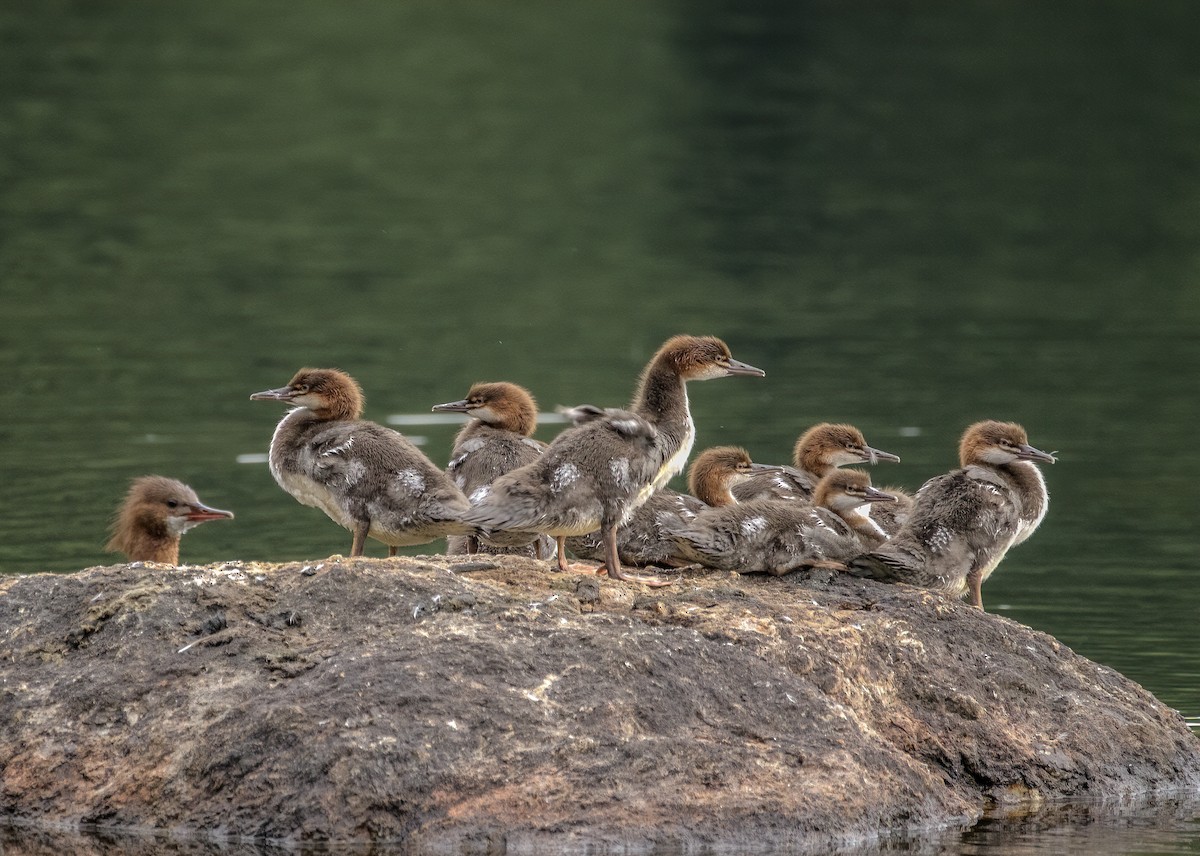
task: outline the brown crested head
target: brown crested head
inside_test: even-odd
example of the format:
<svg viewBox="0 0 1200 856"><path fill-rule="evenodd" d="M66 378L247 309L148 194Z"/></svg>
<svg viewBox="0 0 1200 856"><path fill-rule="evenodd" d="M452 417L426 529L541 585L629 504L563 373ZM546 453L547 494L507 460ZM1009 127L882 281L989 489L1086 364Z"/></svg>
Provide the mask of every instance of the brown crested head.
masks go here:
<svg viewBox="0 0 1200 856"><path fill-rule="evenodd" d="M841 462L835 459L846 455L866 446L866 439L856 427L846 424L820 423L810 428L799 437L794 447L793 460L796 467L822 475L830 468L839 466Z"/></svg>
<svg viewBox="0 0 1200 856"><path fill-rule="evenodd" d="M734 359L726 343L717 337L709 336L676 335L665 342L658 350L647 368L648 372L655 366L665 368L685 380L701 380L737 374L763 376L763 371Z"/></svg>
<svg viewBox="0 0 1200 856"><path fill-rule="evenodd" d="M821 423L807 430L796 442L793 454L793 462L796 467L820 476L832 468L857 463L875 463L881 460L899 462L898 456L869 446L862 432L854 426L847 424Z"/></svg>
<svg viewBox="0 0 1200 856"><path fill-rule="evenodd" d="M349 374L337 369L302 368L293 377L286 387L251 394L251 400L274 400L309 409L321 419L357 419L362 414L365 398L360 386Z"/></svg>
<svg viewBox="0 0 1200 856"><path fill-rule="evenodd" d="M537 426L537 404L531 393L523 387L510 382L480 382L472 385L464 399L434 406L433 411L463 412L491 426L520 434L527 437L533 434Z"/></svg>
<svg viewBox="0 0 1200 856"><path fill-rule="evenodd" d="M689 469L688 485L690 493L712 507L736 502L730 491L731 486L758 471L776 471L780 468L755 464L745 449L733 446L721 446L707 449L698 456Z"/></svg>
<svg viewBox="0 0 1200 856"><path fill-rule="evenodd" d="M816 487L813 498L814 505L820 505L836 511L842 511L858 507L871 502L887 502L896 501L897 497L874 488L869 475L863 471L851 469L833 469L821 478Z"/></svg>
<svg viewBox="0 0 1200 856"><path fill-rule="evenodd" d="M959 453L960 465L965 467L974 464L1004 465L1016 461L1038 461L1053 464L1056 460L1053 454L1044 452L1031 446L1024 428L1020 424L990 420L985 420L973 424L965 430L960 442Z"/></svg>
<svg viewBox="0 0 1200 856"><path fill-rule="evenodd" d="M112 522L110 539L106 545L105 550L125 553L131 561L144 560L175 561L175 558L164 559L165 554L160 552L164 543L177 544L179 537L190 528L209 520L234 518L234 513L210 507L201 502L193 489L178 480L156 475L148 475L134 479ZM173 552L177 558L177 545Z"/></svg>

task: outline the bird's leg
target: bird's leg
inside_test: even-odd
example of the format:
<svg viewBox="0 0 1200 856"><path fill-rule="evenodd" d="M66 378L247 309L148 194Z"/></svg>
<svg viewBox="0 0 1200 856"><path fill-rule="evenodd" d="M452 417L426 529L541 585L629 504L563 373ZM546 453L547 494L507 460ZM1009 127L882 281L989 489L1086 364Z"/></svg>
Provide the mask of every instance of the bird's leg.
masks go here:
<svg viewBox="0 0 1200 856"><path fill-rule="evenodd" d="M353 531L353 538L350 557L358 557L363 555L367 533L370 525L370 521L360 521L355 523Z"/></svg>
<svg viewBox="0 0 1200 856"><path fill-rule="evenodd" d="M388 558L395 557L397 554L397 547L393 545L388 545Z"/></svg>
<svg viewBox="0 0 1200 856"><path fill-rule="evenodd" d="M568 564L566 553L566 536L555 536L557 560L557 570L561 572L575 572L599 574L604 572L604 565L593 567L589 565Z"/></svg>
<svg viewBox="0 0 1200 856"><path fill-rule="evenodd" d="M972 606L982 610L983 606L981 591L983 576L982 569L974 569L968 573L966 580L969 588L970 596L970 603Z"/></svg>
<svg viewBox="0 0 1200 856"><path fill-rule="evenodd" d="M617 525L607 525L602 528L603 537L605 546L605 567L611 579L643 583L652 587L660 587L670 585L672 581L654 577L647 577L622 573L617 545Z"/></svg>

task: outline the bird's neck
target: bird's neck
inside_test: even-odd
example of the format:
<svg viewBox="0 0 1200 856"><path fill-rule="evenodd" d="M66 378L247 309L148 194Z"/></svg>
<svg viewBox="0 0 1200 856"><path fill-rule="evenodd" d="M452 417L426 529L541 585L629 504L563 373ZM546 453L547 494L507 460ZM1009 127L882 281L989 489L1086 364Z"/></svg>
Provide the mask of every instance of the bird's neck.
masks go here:
<svg viewBox="0 0 1200 856"><path fill-rule="evenodd" d="M869 548L873 548L886 541L888 537L885 531L870 517L870 505L855 507L839 514L842 518L865 542Z"/></svg>
<svg viewBox="0 0 1200 856"><path fill-rule="evenodd" d="M1029 537L1038 526L1044 517L1048 507L1048 492L1042 472L1035 464L1025 461L1015 461L1001 468L1008 480L1014 487L1020 499L1021 509L1017 539L1014 543L1020 543Z"/></svg>
<svg viewBox="0 0 1200 856"><path fill-rule="evenodd" d="M273 434L269 451L269 463L273 474L278 480L280 471L284 470L287 462L294 456L295 451L304 441L306 435L314 426L318 426L327 421L323 419L315 412L306 408L295 408L283 416Z"/></svg>
<svg viewBox="0 0 1200 856"><path fill-rule="evenodd" d="M685 382L663 357L659 357L648 366L644 373L630 408L635 413L651 422L657 429L663 441L660 446L668 452L668 469L675 473L679 472L690 453L695 434Z"/></svg>
<svg viewBox="0 0 1200 856"><path fill-rule="evenodd" d="M807 449L801 451L794 461L796 468L811 475L818 480L836 467L827 461L818 449Z"/></svg>
<svg viewBox="0 0 1200 856"><path fill-rule="evenodd" d="M172 534L162 522L154 519L137 520L131 527L124 529L113 537L106 549L124 552L131 561L149 561L175 565L179 562L180 537Z"/></svg>

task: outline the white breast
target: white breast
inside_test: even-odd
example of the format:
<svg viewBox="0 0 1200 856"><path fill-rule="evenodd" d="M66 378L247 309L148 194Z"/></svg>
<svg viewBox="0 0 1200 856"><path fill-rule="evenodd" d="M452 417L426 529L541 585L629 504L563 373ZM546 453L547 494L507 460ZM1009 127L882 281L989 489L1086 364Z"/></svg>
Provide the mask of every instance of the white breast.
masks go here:
<svg viewBox="0 0 1200 856"><path fill-rule="evenodd" d="M337 496L327 487L301 474L284 472L277 477L280 486L302 504L320 509L338 524L348 529L352 528L353 524L349 515Z"/></svg>
<svg viewBox="0 0 1200 856"><path fill-rule="evenodd" d="M320 509L334 521L343 527L352 528L352 521L336 495L326 486L317 482L305 475L284 470L282 465L283 454L277 442L280 433L291 418L305 408L296 408L289 412L277 426L272 439L269 457L269 468L279 486L302 504Z"/></svg>
<svg viewBox="0 0 1200 856"><path fill-rule="evenodd" d="M1031 520L1022 519L1018 523L1016 532L1012 544L1019 544L1028 539L1040 524L1048 509L1048 492L1041 469L1032 463L1024 463L1035 475L1042 498L1041 507L1036 518Z"/></svg>
<svg viewBox="0 0 1200 856"><path fill-rule="evenodd" d="M686 430L679 448L664 464L660 469L653 483L652 489L656 490L666 484L669 480L682 471L692 450L695 438L695 427L689 413L686 423Z"/></svg>

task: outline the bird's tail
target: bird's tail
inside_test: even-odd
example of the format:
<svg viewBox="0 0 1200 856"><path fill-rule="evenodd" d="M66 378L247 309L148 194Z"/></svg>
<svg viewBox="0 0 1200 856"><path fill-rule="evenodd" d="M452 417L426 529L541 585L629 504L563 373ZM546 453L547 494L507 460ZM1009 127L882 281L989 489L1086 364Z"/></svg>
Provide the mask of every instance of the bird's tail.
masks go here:
<svg viewBox="0 0 1200 856"><path fill-rule="evenodd" d="M920 569L914 566L902 556L888 553L870 552L853 557L845 563L845 572L854 576L888 582L900 582L911 583L915 581Z"/></svg>

